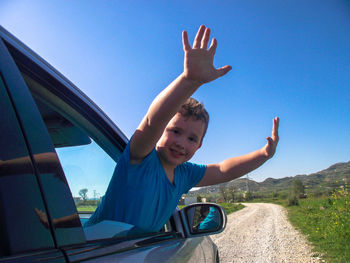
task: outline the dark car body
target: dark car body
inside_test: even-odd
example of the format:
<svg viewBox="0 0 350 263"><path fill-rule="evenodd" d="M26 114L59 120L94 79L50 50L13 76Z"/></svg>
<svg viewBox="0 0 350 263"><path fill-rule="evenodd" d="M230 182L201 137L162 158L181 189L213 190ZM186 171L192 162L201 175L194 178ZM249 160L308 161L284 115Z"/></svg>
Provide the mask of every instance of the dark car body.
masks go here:
<svg viewBox="0 0 350 263"><path fill-rule="evenodd" d="M190 210L175 211L168 223L161 232L139 235L87 238L81 223L86 214L78 213L67 178L67 173L64 169L58 152L60 148L89 145L93 139L110 158L117 162L120 154L128 142L127 138L117 126L84 94L66 78L7 31L0 27L0 166L0 262L160 262L218 262L218 254L216 246L207 235L220 232L224 229L226 222L226 215L220 207L216 206L221 216L221 221L217 228L199 233L191 232L191 225L186 215ZM58 223L59 219L74 218L67 223Z"/></svg>

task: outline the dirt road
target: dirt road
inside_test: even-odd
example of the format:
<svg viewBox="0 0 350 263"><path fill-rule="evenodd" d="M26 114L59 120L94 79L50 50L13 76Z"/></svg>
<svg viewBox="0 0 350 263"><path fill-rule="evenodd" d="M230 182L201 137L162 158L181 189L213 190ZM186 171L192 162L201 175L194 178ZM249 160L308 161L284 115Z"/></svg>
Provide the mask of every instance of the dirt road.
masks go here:
<svg viewBox="0 0 350 263"><path fill-rule="evenodd" d="M292 226L287 219L284 207L272 204L257 203L253 204L245 204L246 208L229 215L226 229L221 234L210 236L219 248L220 262L224 263L229 262L239 263L242 262L262 263L289 262L294 263L323 262L318 258L313 256L312 249L303 236L297 231Z"/></svg>

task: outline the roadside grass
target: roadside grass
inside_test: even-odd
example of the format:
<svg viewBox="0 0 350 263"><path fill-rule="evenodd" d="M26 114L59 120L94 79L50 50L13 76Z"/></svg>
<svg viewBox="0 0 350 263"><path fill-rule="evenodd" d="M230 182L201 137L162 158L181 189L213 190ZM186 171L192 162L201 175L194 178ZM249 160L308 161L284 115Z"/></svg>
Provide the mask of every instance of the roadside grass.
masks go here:
<svg viewBox="0 0 350 263"><path fill-rule="evenodd" d="M228 215L239 210L244 208L245 206L240 203L219 203L219 205L223 207L227 215Z"/></svg>
<svg viewBox="0 0 350 263"><path fill-rule="evenodd" d="M350 193L348 188L345 187L333 192L332 196L315 198L299 199L299 206L286 206L290 222L303 233L314 246L316 251L321 252L322 257L329 263L341 262L350 262Z"/></svg>
<svg viewBox="0 0 350 263"><path fill-rule="evenodd" d="M94 212L96 210L97 206L87 205L80 205L82 206L77 206L78 213L79 212Z"/></svg>

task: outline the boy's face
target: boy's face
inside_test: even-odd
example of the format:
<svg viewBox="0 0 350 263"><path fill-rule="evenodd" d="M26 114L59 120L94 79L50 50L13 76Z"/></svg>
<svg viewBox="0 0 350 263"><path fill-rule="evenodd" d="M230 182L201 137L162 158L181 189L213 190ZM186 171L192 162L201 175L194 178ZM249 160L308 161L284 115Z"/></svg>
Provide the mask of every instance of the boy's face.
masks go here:
<svg viewBox="0 0 350 263"><path fill-rule="evenodd" d="M163 165L170 167L174 167L187 161L191 159L194 154L201 146L202 138L204 134L205 124L200 120L195 120L194 118L182 116L180 113L177 113L170 121L164 131L162 136L159 140L157 144L156 149L161 160Z"/></svg>

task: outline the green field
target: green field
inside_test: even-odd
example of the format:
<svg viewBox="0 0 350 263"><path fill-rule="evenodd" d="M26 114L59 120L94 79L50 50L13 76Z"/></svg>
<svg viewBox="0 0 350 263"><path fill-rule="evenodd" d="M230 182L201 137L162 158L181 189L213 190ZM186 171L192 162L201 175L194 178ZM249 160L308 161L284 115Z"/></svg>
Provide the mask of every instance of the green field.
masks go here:
<svg viewBox="0 0 350 263"><path fill-rule="evenodd" d="M348 187L344 187L337 190L330 196L315 198L299 199L299 205L287 207L288 211L288 216L292 224L302 232L320 253L326 261L330 263L335 262L350 262L350 193Z"/></svg>
<svg viewBox="0 0 350 263"><path fill-rule="evenodd" d="M97 206L85 205L81 205L77 206L78 213L79 212L94 212L96 210Z"/></svg>
<svg viewBox="0 0 350 263"><path fill-rule="evenodd" d="M220 203L219 205L223 207L227 215L228 215L239 210L244 208L245 206L239 203Z"/></svg>

